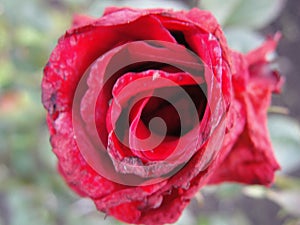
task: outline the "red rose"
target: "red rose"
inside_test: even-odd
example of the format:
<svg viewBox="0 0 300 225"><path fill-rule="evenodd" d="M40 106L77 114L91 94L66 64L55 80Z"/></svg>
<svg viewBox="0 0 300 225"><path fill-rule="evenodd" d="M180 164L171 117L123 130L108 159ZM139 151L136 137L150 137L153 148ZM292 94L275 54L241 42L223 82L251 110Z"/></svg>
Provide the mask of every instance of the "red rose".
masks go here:
<svg viewBox="0 0 300 225"><path fill-rule="evenodd" d="M266 126L267 109L270 104L271 93L280 89L281 79L277 72L272 69L268 56L276 47L278 37L267 40L262 47L246 55L235 52L229 49L220 26L209 12L196 9L186 12L161 9L141 10L125 8L108 8L102 18L97 19L81 16L75 18L73 27L60 39L45 68L42 86L42 97L43 103L48 112L47 120L53 149L58 158L58 169L71 188L81 195L89 197L94 201L99 210L124 222L139 224L161 224L175 222L196 192L204 185L230 181L252 184L268 185L272 183L274 173L279 167L274 157Z"/></svg>

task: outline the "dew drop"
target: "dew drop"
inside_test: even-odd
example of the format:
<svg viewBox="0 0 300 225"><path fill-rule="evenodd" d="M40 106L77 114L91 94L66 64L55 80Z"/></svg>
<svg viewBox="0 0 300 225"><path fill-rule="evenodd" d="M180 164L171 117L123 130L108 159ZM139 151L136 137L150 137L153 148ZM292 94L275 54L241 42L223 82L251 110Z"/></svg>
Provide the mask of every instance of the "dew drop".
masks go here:
<svg viewBox="0 0 300 225"><path fill-rule="evenodd" d="M180 74L177 79L179 80L177 81L182 81L183 79L183 78Z"/></svg>
<svg viewBox="0 0 300 225"><path fill-rule="evenodd" d="M210 41L215 40L214 36L210 33L209 34L208 40Z"/></svg>
<svg viewBox="0 0 300 225"><path fill-rule="evenodd" d="M159 72L155 72L152 77L152 79L153 81L160 77L160 76Z"/></svg>
<svg viewBox="0 0 300 225"><path fill-rule="evenodd" d="M66 62L68 66L72 66L73 64L73 60L71 59L67 59Z"/></svg>
<svg viewBox="0 0 300 225"><path fill-rule="evenodd" d="M76 37L75 36L71 36L70 39L70 45L73 46L77 45L77 41L78 42Z"/></svg>

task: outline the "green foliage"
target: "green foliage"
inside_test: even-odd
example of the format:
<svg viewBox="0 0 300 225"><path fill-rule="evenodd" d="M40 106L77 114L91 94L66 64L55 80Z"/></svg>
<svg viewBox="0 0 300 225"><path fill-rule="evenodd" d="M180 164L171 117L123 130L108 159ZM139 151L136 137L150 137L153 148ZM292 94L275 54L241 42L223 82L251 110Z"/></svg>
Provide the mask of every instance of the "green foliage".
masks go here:
<svg viewBox="0 0 300 225"><path fill-rule="evenodd" d="M141 8L165 8L181 10L184 9L188 9L188 6L179 1L170 0L164 1L166 0L146 0L140 1L139 0L138 5L136 0L112 0L108 1L94 1L90 6L88 10L89 14L94 16L96 17L101 16L103 12L105 7L114 6L134 7Z"/></svg>
<svg viewBox="0 0 300 225"><path fill-rule="evenodd" d="M201 0L200 3L200 7L211 11L217 18L220 23L221 24L226 27L231 26L255 29L263 28L267 25L278 16L284 2L283 0L250 0L252 1L244 0L230 0L226 1L218 0Z"/></svg>
<svg viewBox="0 0 300 225"><path fill-rule="evenodd" d="M300 128L299 123L295 120L289 117L285 116L274 115L269 117L268 124L272 141L275 151L277 157L281 165L282 169L282 173L287 173L299 168L300 162Z"/></svg>
<svg viewBox="0 0 300 225"><path fill-rule="evenodd" d="M200 0L199 3L200 7L212 12L224 29L228 40L229 46L234 49L245 53L257 47L261 44L264 39L256 30L264 27L274 20L279 14L284 4L284 0L237 0L229 0L225 1L221 0Z"/></svg>
<svg viewBox="0 0 300 225"><path fill-rule="evenodd" d="M241 52L246 53L258 47L263 43L264 39L261 34L257 32L247 28L237 28L231 27L233 28L228 28L224 30L226 35L229 46L233 49Z"/></svg>

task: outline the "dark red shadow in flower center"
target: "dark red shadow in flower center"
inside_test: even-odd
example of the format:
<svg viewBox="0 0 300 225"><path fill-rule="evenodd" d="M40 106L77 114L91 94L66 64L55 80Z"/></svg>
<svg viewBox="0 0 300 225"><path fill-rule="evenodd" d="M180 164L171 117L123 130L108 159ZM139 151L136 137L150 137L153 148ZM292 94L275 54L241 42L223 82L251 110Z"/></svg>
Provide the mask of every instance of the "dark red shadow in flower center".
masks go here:
<svg viewBox="0 0 300 225"><path fill-rule="evenodd" d="M150 121L157 117L162 119L166 123L167 131L166 135L169 136L179 137L185 134L197 126L201 120L204 114L207 103L206 97L201 87L197 85L187 85L189 86L173 87L168 87L156 90L154 95L162 96L166 96L168 100L157 97L151 97L143 110L141 117L142 122L149 128ZM151 131L159 135L163 135L161 127L159 124L153 123L151 127ZM178 91L178 88L183 88L184 90L192 100L192 101L186 99L186 96L182 96L182 92ZM198 120L194 122L195 115L191 115L193 108L198 112L197 116ZM179 116L178 109L180 109L180 114Z"/></svg>

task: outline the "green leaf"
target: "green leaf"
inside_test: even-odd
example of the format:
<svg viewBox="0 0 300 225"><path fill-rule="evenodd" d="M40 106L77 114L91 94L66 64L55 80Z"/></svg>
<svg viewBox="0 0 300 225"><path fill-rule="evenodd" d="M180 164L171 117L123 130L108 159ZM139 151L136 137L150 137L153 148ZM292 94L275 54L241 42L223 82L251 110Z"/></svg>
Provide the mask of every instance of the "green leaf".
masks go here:
<svg viewBox="0 0 300 225"><path fill-rule="evenodd" d="M218 21L221 25L224 25L226 21L230 16L233 12L233 9L239 4L240 0L229 0L225 1L221 0L201 0L199 6L200 8L208 10L212 12Z"/></svg>
<svg viewBox="0 0 300 225"><path fill-rule="evenodd" d="M278 16L283 6L284 1L282 0L231 0L227 1L219 0L201 0L200 3L200 7L212 11L223 26L236 26L252 28L257 29L265 27L267 25Z"/></svg>
<svg viewBox="0 0 300 225"><path fill-rule="evenodd" d="M105 8L109 6L120 6L118 7L124 6L138 8L166 8L170 9L179 10L188 9L187 5L184 4L180 1L171 0L167 1L163 0L142 0L144 1L136 0L121 0L123 1L117 0L112 0L110 1L96 1L92 4L91 5L88 11L90 15L92 15L98 17L102 14Z"/></svg>
<svg viewBox="0 0 300 225"><path fill-rule="evenodd" d="M299 168L300 164L300 128L299 123L295 120L286 116L276 115L269 116L268 125L272 142L275 152L275 154L282 168L282 173L287 173Z"/></svg>
<svg viewBox="0 0 300 225"><path fill-rule="evenodd" d="M110 2L106 1L95 1L95 2L91 4L87 11L88 11L88 14L95 17L100 17L103 13L105 8L111 5L110 3L111 1Z"/></svg>
<svg viewBox="0 0 300 225"><path fill-rule="evenodd" d="M21 27L15 30L16 34L16 37L15 37L18 44L22 46L39 45L44 42L45 42L44 39L43 33L35 29L31 26L21 26Z"/></svg>
<svg viewBox="0 0 300 225"><path fill-rule="evenodd" d="M249 29L234 27L236 28L231 27L224 30L229 46L233 49L241 52L246 53L258 47L262 44L264 40L263 36L259 34L259 33Z"/></svg>
<svg viewBox="0 0 300 225"><path fill-rule="evenodd" d="M199 216L197 223L197 225L210 225L210 222L208 216L204 216L203 215Z"/></svg>
<svg viewBox="0 0 300 225"><path fill-rule="evenodd" d="M254 185L256 186L248 186L244 187L243 192L246 195L253 198L259 198L257 199L264 198L265 198L267 193L267 189L265 187L261 186L258 186Z"/></svg>

